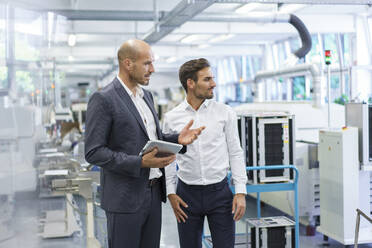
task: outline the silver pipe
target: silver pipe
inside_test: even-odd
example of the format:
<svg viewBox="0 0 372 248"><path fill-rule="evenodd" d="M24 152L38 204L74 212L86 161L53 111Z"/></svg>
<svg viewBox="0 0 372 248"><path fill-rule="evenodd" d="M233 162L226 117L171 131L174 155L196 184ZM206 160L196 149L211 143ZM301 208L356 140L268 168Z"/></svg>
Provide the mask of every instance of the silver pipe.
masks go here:
<svg viewBox="0 0 372 248"><path fill-rule="evenodd" d="M288 23L290 18L290 14L285 14L275 13L269 14L265 16L259 17L255 17L249 16L242 14L226 15L222 15L219 13L213 13L209 14L203 14L195 17L191 20L189 21L196 22L244 22L265 23Z"/></svg>
<svg viewBox="0 0 372 248"><path fill-rule="evenodd" d="M281 76L287 76L295 74L304 75L302 74L310 73L312 77L314 90L313 91L313 96L314 106L316 107L320 107L321 105L321 74L319 69L317 65L315 64L299 64L297 65L277 70L261 71L257 73L254 79L255 84L258 84L259 81L269 78ZM257 89L259 88L256 85Z"/></svg>
<svg viewBox="0 0 372 248"><path fill-rule="evenodd" d="M328 105L327 103L328 111L328 128L332 127L331 126L331 122L330 117L331 116L330 111L331 99L330 95L332 94L330 94L331 88L331 76L330 65L327 65L327 82L328 80L327 87L327 91Z"/></svg>
<svg viewBox="0 0 372 248"><path fill-rule="evenodd" d="M154 29L157 31L155 32L159 32L159 15L157 3L157 0L153 0L153 4L154 18Z"/></svg>
<svg viewBox="0 0 372 248"><path fill-rule="evenodd" d="M339 58L339 66L340 70L339 74L340 80L340 97L345 93L344 91L345 87L345 83L344 76L342 70L342 69L344 66L343 50L341 38L341 34L339 33L336 34L336 39L337 51Z"/></svg>
<svg viewBox="0 0 372 248"><path fill-rule="evenodd" d="M320 4L325 5L323 4L328 4L339 5L337 4L346 5L371 5L372 1L370 0L321 0L323 1L315 0L216 0L217 3L249 3L253 2L266 4L270 3L285 4Z"/></svg>

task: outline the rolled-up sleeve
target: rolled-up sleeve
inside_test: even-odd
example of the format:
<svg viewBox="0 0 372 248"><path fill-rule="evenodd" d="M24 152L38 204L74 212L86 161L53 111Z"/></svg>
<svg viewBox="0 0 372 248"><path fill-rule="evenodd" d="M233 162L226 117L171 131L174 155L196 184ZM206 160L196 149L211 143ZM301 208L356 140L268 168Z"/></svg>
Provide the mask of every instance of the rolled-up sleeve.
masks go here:
<svg viewBox="0 0 372 248"><path fill-rule="evenodd" d="M166 167L165 166L165 171L166 185L167 195L176 193L177 177L177 164L178 163L174 162ZM173 133L171 127L171 123L169 123L169 121L167 117L167 115L165 115L163 125L163 131L165 134L169 134Z"/></svg>
<svg viewBox="0 0 372 248"><path fill-rule="evenodd" d="M240 144L237 124L237 120L236 113L229 106L228 111L228 116L225 128L227 145L228 149L230 166L232 175L232 181L235 187L235 193L241 193L246 194L246 186L247 180L246 167L244 161L244 153L242 149Z"/></svg>

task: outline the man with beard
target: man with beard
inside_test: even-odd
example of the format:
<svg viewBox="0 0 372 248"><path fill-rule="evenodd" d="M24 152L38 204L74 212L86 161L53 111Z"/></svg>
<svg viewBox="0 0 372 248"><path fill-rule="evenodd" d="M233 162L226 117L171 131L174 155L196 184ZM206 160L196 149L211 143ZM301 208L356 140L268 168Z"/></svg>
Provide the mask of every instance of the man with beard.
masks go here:
<svg viewBox="0 0 372 248"><path fill-rule="evenodd" d="M183 64L179 71L179 79L187 94L186 99L179 105L165 115L163 132L168 133L178 133L185 124L192 120L196 126L201 125L206 127L197 140L187 147L187 153L177 155L178 172L174 163L166 168L167 194L178 222L179 239L181 248L201 248L204 218L207 217L214 248L233 248L235 237L235 221L239 220L245 213L245 207L246 183L247 179L242 149L239 142L236 113L228 106L213 100L213 90L216 85L209 62L202 58L189 61ZM227 174L230 167L232 174L232 181L235 186L236 193L234 197L228 185Z"/></svg>
<svg viewBox="0 0 372 248"><path fill-rule="evenodd" d="M162 133L160 128L151 93L141 87L149 84L150 77L154 70L153 62L154 57L149 45L142 40L129 40L120 47L118 54L119 73L112 82L92 95L88 104L86 124L85 145L85 157L87 162L101 167L101 207L105 210L107 218L108 240L109 248L150 248L159 247L161 227L161 202L166 200L164 172L164 167L174 161L175 155L159 158L156 149L140 157L139 153L148 140L163 140L186 145L192 143L204 128L190 129L192 121L176 134L168 135Z"/></svg>

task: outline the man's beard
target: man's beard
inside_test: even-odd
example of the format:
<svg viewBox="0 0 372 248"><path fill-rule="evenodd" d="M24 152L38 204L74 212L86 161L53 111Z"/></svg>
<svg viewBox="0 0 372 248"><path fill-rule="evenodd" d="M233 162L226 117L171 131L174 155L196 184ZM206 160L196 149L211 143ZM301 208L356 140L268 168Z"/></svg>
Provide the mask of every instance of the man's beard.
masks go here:
<svg viewBox="0 0 372 248"><path fill-rule="evenodd" d="M199 94L194 95L199 99L202 100L208 99L212 99L214 95L212 91L212 94L211 95L207 94L203 95Z"/></svg>

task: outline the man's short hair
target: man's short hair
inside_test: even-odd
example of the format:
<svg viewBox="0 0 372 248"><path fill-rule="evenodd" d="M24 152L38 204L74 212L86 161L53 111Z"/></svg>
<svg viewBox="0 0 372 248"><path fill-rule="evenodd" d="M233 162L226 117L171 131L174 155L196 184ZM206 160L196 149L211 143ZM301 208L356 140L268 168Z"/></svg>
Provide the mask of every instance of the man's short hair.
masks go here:
<svg viewBox="0 0 372 248"><path fill-rule="evenodd" d="M199 59L190 60L182 65L179 70L179 79L182 85L186 92L187 92L187 79L191 79L196 82L198 81L197 72L205 68L210 67L209 61L207 59L203 58L199 58Z"/></svg>

